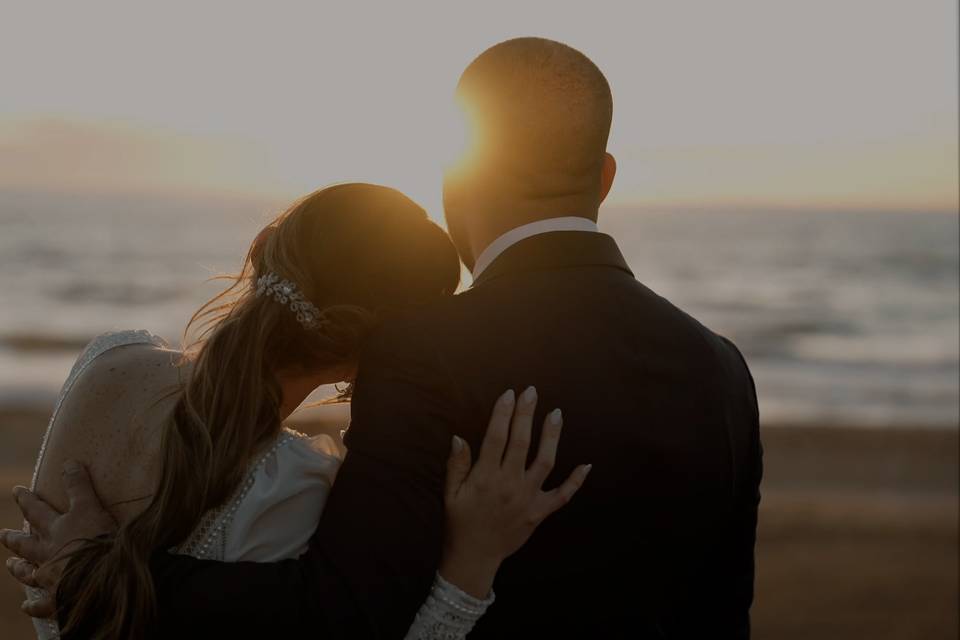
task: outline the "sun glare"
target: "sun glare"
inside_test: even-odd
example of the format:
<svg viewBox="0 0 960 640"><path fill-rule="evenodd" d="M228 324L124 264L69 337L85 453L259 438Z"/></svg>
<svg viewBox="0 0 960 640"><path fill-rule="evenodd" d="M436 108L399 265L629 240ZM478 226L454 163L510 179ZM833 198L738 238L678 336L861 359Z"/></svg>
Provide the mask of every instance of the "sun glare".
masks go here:
<svg viewBox="0 0 960 640"><path fill-rule="evenodd" d="M443 130L440 134L444 142L439 156L440 164L445 171L456 171L463 170L476 155L479 139L479 134L477 120L470 107L466 102L459 98L450 102L445 110Z"/></svg>
<svg viewBox="0 0 960 640"><path fill-rule="evenodd" d="M377 146L368 155L379 158L378 169L368 174L371 179L400 189L424 206L435 221L443 223L442 198L442 176L461 172L471 167L476 156L480 137L476 120L468 107L451 98L440 102L434 108L418 113L408 123L411 129L419 132L415 142L411 139L409 143L402 144L382 139L371 143ZM398 149L402 149L402 156L398 154Z"/></svg>

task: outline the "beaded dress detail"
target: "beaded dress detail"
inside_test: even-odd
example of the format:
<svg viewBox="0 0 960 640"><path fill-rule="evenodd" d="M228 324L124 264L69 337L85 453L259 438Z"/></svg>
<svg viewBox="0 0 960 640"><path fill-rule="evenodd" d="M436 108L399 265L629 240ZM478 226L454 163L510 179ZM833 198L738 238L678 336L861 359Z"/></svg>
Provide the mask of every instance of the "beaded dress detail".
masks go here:
<svg viewBox="0 0 960 640"><path fill-rule="evenodd" d="M224 504L205 513L189 537L171 552L208 560L270 562L286 558L296 558L304 552L316 527L345 451L341 443L327 436L312 437L284 428L270 446L256 457L233 495ZM463 640L493 601L493 593L487 600L480 600L465 593L445 580L438 574L426 599L417 614L406 636L406 640ZM167 349L163 340L145 331L125 331L102 335L91 342L78 359L60 394L39 454L33 481L38 477L50 431L63 400L75 381L95 358L114 348L134 344L148 344ZM57 621L33 619L38 638L44 640L59 638ZM35 599L44 594L41 590L27 588L28 598Z"/></svg>
<svg viewBox="0 0 960 640"><path fill-rule="evenodd" d="M283 447L289 444L297 438L307 438L302 434L284 429L273 445L257 459L248 471L243 481L224 505L210 510L203 516L200 522L185 542L171 551L198 558L222 561L227 560L227 538L234 516L255 483L258 470Z"/></svg>

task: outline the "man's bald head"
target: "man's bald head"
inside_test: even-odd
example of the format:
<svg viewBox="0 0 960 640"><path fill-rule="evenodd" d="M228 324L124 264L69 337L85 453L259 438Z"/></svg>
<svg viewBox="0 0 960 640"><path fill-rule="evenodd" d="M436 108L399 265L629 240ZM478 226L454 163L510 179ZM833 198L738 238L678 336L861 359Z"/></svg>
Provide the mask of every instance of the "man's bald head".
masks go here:
<svg viewBox="0 0 960 640"><path fill-rule="evenodd" d="M612 118L612 98L608 82L594 63L582 53L560 42L527 36L502 42L484 51L464 70L457 88L457 97L474 131L467 160L447 171L444 181L444 209L449 232L465 264L472 269L476 258L492 241L509 230L537 220L554 217L575 216L596 220L599 207L611 187L616 169L614 158L605 152Z"/></svg>
<svg viewBox="0 0 960 640"><path fill-rule="evenodd" d="M612 96L606 78L596 65L582 53L562 43L542 38L524 37L501 42L480 54L462 74L456 93L477 129L477 160L490 172L497 174L528 196L551 196L598 191L612 115Z"/></svg>

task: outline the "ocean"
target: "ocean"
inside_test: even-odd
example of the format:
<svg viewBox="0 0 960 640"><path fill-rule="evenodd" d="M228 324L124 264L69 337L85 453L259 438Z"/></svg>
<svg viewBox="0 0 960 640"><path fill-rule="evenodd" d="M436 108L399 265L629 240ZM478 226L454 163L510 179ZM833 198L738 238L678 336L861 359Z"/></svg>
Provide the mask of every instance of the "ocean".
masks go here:
<svg viewBox="0 0 960 640"><path fill-rule="evenodd" d="M732 339L743 351L757 383L762 417L766 423L957 428L960 379L960 301L958 297L958 216L943 213L799 212L645 212L612 206L601 211L601 229L616 237L637 278L714 330ZM145 327L176 345L189 315L220 286L206 281L212 275L236 270L254 233L283 203L237 198L161 197L0 192L0 407L49 407L81 348L93 336L107 330Z"/></svg>

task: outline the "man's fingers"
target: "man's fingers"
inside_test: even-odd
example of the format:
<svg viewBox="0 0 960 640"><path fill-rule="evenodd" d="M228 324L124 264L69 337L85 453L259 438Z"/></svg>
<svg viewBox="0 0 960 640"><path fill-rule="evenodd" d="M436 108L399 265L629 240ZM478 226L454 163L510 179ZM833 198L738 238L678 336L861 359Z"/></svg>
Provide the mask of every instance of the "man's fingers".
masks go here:
<svg viewBox="0 0 960 640"><path fill-rule="evenodd" d="M581 465L576 468L564 482L557 488L545 493L546 499L540 517L540 521L567 504L573 497L583 484L593 465Z"/></svg>
<svg viewBox="0 0 960 640"><path fill-rule="evenodd" d="M529 386L521 395L517 403L512 422L509 441L503 463L503 467L517 474L522 474L526 467L526 462L532 435L533 418L537 403L537 392L534 386Z"/></svg>
<svg viewBox="0 0 960 640"><path fill-rule="evenodd" d="M497 469L501 463L510 428L510 421L513 414L515 403L515 395L512 389L504 393L495 403L489 424L480 449L477 466L490 471Z"/></svg>
<svg viewBox="0 0 960 640"><path fill-rule="evenodd" d="M99 498L93 488L87 469L81 464L74 460L66 460L63 466L62 482L69 499L71 511L78 505L94 505L100 510Z"/></svg>
<svg viewBox="0 0 960 640"><path fill-rule="evenodd" d="M5 530L0 531L0 542L15 555L28 560L37 564L44 562L47 558L42 557L42 549L40 543L32 534L21 531L11 530Z"/></svg>
<svg viewBox="0 0 960 640"><path fill-rule="evenodd" d="M43 533L47 532L54 519L60 514L48 504L27 488L22 486L16 486L13 490L13 495L25 519L30 523L31 529Z"/></svg>
<svg viewBox="0 0 960 640"><path fill-rule="evenodd" d="M38 599L25 601L21 606L21 611L30 616L36 618L54 618L56 611L55 599L53 595L48 594Z"/></svg>
<svg viewBox="0 0 960 640"><path fill-rule="evenodd" d="M471 465L471 457L469 445L465 440L455 435L452 442L451 449L451 453L448 459L446 480L445 487L445 497L448 502L453 500L470 471Z"/></svg>
<svg viewBox="0 0 960 640"><path fill-rule="evenodd" d="M22 558L15 557L7 558L6 567L9 573L19 582L27 586L36 587L40 586L36 580L36 571L38 566Z"/></svg>
<svg viewBox="0 0 960 640"><path fill-rule="evenodd" d="M537 456L528 471L528 477L539 489L553 469L555 463L557 450L563 423L562 413L560 409L556 409L546 416L541 434Z"/></svg>

